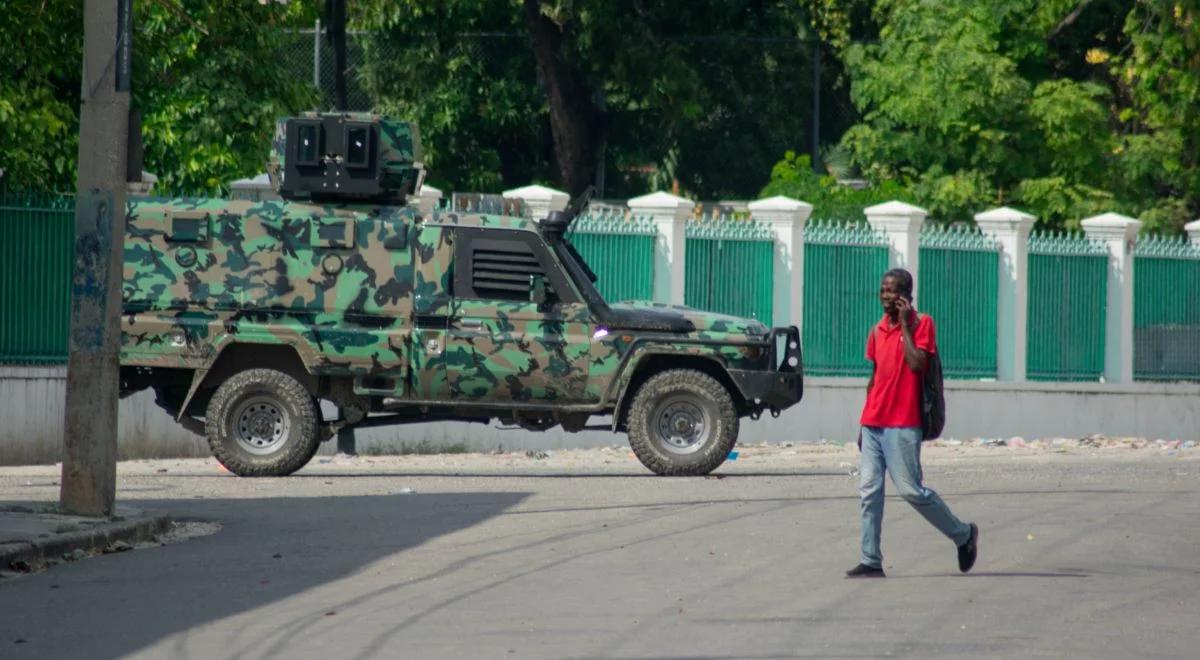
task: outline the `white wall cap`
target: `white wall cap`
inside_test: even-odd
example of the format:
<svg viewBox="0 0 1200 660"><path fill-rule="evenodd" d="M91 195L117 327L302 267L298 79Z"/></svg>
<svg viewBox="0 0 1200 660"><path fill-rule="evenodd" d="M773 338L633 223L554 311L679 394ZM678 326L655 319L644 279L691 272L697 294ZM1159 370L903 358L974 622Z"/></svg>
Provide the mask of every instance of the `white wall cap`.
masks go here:
<svg viewBox="0 0 1200 660"><path fill-rule="evenodd" d="M896 200L891 201L865 208L864 213L869 216L914 216L918 215L923 217L929 215L925 209Z"/></svg>
<svg viewBox="0 0 1200 660"><path fill-rule="evenodd" d="M1090 226L1124 226L1136 223L1140 226L1141 222L1133 218L1112 212L1110 212L1088 218L1083 220L1081 224L1085 227Z"/></svg>
<svg viewBox="0 0 1200 660"><path fill-rule="evenodd" d="M627 206L631 208L650 209L673 209L685 208L690 210L696 205L693 201L664 192L657 192L631 199L627 201Z"/></svg>
<svg viewBox="0 0 1200 660"><path fill-rule="evenodd" d="M1134 238L1142 225L1140 221L1130 217L1111 212L1082 220L1081 225L1085 233L1097 237L1120 238L1130 240Z"/></svg>
<svg viewBox="0 0 1200 660"><path fill-rule="evenodd" d="M1196 232L1200 232L1200 219L1187 223L1184 227L1185 231L1189 233Z"/></svg>
<svg viewBox="0 0 1200 660"><path fill-rule="evenodd" d="M423 184L419 193L421 196L434 197L432 196L441 197L443 193L440 189L433 186L427 184Z"/></svg>
<svg viewBox="0 0 1200 660"><path fill-rule="evenodd" d="M979 213L974 216L975 220L982 223L995 222L1016 222L1033 224L1036 220L1036 216L1008 207L1000 207Z"/></svg>
<svg viewBox="0 0 1200 660"><path fill-rule="evenodd" d="M806 210L810 212L813 208L812 204L784 196L776 196L758 200L749 203L748 208L752 213L762 211L793 211Z"/></svg>
<svg viewBox="0 0 1200 660"><path fill-rule="evenodd" d="M508 190L502 193L503 198L517 198L529 201L535 201L552 202L562 200L569 200L569 195L565 192L536 184Z"/></svg>

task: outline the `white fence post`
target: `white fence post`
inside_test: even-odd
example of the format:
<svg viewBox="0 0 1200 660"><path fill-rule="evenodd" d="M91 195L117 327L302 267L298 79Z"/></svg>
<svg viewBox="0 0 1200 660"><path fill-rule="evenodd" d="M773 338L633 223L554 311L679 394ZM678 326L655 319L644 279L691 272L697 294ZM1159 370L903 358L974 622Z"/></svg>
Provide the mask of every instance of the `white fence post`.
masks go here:
<svg viewBox="0 0 1200 660"><path fill-rule="evenodd" d="M813 208L811 204L783 196L777 196L752 202L748 206L753 218L769 225L775 233L775 244L773 264L773 325L778 326L794 325L802 330L803 315L804 257L803 231L806 222L811 215Z"/></svg>
<svg viewBox="0 0 1200 660"><path fill-rule="evenodd" d="M443 195L442 190L426 184L421 187L418 195L417 206L422 216L430 216L438 206Z"/></svg>
<svg viewBox="0 0 1200 660"><path fill-rule="evenodd" d="M518 199L523 200L530 212L531 219L535 221L542 221L553 211L564 211L568 205L570 200L568 193L539 185L531 185L502 192L503 197L507 199Z"/></svg>
<svg viewBox="0 0 1200 660"><path fill-rule="evenodd" d="M1111 383L1133 383L1133 307L1134 273L1133 253L1137 235L1142 223L1135 219L1115 213L1107 213L1083 220L1081 224L1087 236L1104 242L1108 251L1107 304L1105 333L1105 381Z"/></svg>
<svg viewBox="0 0 1200 660"><path fill-rule="evenodd" d="M885 234L889 243L889 267L894 268L904 268L913 275L913 299L917 300L920 280L919 265L919 236L928 212L921 208L898 201L891 201L863 209L869 224L872 228Z"/></svg>
<svg viewBox="0 0 1200 660"><path fill-rule="evenodd" d="M1200 247L1200 220L1196 220L1185 225L1185 230L1189 237L1191 244L1197 247Z"/></svg>
<svg viewBox="0 0 1200 660"><path fill-rule="evenodd" d="M1000 244L997 313L997 376L1000 381L1022 382L1026 380L1028 292L1028 246L1030 233L1036 220L1035 216L1007 207L1001 207L974 215L981 232Z"/></svg>
<svg viewBox="0 0 1200 660"><path fill-rule="evenodd" d="M695 205L692 201L663 192L657 192L629 200L627 204L633 214L651 219L656 227L658 234L655 251L653 300L657 302L680 305L684 304L686 245L685 224Z"/></svg>

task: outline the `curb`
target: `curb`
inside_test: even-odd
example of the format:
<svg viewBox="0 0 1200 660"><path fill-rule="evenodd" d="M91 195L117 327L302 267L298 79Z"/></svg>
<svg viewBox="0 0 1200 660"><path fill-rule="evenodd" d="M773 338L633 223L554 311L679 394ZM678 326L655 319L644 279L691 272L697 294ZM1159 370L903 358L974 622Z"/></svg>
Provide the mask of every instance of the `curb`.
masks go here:
<svg viewBox="0 0 1200 660"><path fill-rule="evenodd" d="M87 530L59 534L51 538L0 544L0 570L24 573L42 570L49 566L71 560L69 555L80 549L89 555L100 554L117 542L124 542L130 545L151 540L169 530L171 523L165 512L145 510L118 515L116 520L107 521Z"/></svg>

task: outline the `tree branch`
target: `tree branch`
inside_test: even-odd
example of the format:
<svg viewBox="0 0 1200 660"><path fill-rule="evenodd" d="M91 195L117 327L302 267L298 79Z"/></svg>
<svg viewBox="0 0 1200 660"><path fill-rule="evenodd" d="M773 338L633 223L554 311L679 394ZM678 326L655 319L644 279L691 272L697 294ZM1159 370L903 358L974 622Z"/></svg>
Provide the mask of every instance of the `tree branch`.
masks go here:
<svg viewBox="0 0 1200 660"><path fill-rule="evenodd" d="M1065 17L1059 23L1046 37L1047 41L1053 39L1060 33L1075 22L1081 14L1084 9L1092 0L1081 0L1074 9Z"/></svg>

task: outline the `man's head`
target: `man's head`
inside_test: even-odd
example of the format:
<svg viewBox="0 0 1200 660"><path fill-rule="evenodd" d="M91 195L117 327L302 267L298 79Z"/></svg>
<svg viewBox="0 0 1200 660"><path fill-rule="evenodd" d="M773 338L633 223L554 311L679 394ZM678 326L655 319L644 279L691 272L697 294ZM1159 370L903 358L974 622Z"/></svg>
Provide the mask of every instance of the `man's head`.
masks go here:
<svg viewBox="0 0 1200 660"><path fill-rule="evenodd" d="M894 316L897 312L896 303L898 299L902 298L910 302L912 301L913 278L909 272L903 269L897 268L888 271L882 278L879 294L880 301L885 313Z"/></svg>

